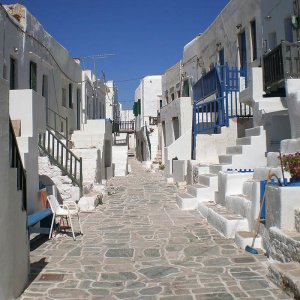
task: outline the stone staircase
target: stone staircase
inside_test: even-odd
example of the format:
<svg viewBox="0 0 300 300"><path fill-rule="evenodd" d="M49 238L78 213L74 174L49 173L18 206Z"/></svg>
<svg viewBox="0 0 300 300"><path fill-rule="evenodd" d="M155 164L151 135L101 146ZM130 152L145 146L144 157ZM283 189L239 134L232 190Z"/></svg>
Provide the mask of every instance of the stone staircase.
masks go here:
<svg viewBox="0 0 300 300"><path fill-rule="evenodd" d="M187 186L187 193L177 195L177 203L181 209L198 209L202 216L206 218L211 225L228 238L234 238L239 231L237 240L241 247L250 241L253 234L250 232L253 228L255 219L258 212L259 205L258 186L259 182L252 179L253 173L247 171L261 165L266 165L265 151L266 147L265 140L265 133L262 127L254 127L256 128L247 129L245 137L236 139L236 146L227 147L226 154L219 156L219 164L205 165L200 165L196 166L198 175L196 184ZM261 239L257 239L257 246Z"/></svg>
<svg viewBox="0 0 300 300"><path fill-rule="evenodd" d="M272 259L269 265L269 275L273 282L289 294L296 299L300 299L300 218L299 220L300 210L296 208L295 213L295 230L286 230L275 227L271 227L269 230L269 243L267 246L267 253Z"/></svg>

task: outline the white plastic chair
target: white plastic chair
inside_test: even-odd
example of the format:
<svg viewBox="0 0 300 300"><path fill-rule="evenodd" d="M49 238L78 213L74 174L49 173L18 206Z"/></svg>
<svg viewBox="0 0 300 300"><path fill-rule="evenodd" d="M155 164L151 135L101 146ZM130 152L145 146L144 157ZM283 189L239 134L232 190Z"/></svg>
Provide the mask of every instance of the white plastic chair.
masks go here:
<svg viewBox="0 0 300 300"><path fill-rule="evenodd" d="M52 233L53 229L54 221L56 217L66 217L68 221L69 219L71 229L72 231L73 238L75 241L75 237L71 216L77 215L78 220L81 234L83 234L82 228L79 215L79 210L77 204L73 201L64 201L63 205L60 205L58 201L54 195L49 195L47 198L51 208L53 215L50 231L49 236L49 240L52 236Z"/></svg>

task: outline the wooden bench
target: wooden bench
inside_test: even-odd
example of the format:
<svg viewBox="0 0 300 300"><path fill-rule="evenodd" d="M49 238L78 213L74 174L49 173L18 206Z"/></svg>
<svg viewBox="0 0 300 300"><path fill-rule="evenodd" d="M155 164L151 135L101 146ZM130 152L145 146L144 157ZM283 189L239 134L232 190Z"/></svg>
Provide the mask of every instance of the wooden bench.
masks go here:
<svg viewBox="0 0 300 300"><path fill-rule="evenodd" d="M29 231L29 234L34 233L49 234L50 232L50 228L42 227L32 227L35 225L39 222L51 215L52 215L52 212L50 208L45 208L45 209L35 212L27 216L27 227Z"/></svg>

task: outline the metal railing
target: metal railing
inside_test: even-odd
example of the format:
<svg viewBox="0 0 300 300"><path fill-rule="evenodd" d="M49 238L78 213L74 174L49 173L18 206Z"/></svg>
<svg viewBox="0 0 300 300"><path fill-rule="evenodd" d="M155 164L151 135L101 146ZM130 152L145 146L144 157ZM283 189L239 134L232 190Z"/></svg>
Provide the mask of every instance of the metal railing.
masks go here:
<svg viewBox="0 0 300 300"><path fill-rule="evenodd" d="M79 186L82 195L83 180L82 169L82 158L77 157L63 142L56 137L56 135L49 130L47 130L46 133L39 135L39 146L47 155L52 163L56 165L71 179L73 183Z"/></svg>
<svg viewBox="0 0 300 300"><path fill-rule="evenodd" d="M209 101L194 101L193 110L193 127L194 141L195 139L195 135L214 130L215 133L218 128L225 126L229 126L229 120L233 118L251 118L253 115L251 107L239 102L240 83L241 77L245 77L246 81L246 70L240 69L237 67L230 67L227 65L215 67L215 77L209 75L209 78L214 82L209 86L215 86L216 88L214 92L217 98ZM215 78L217 79L217 84L215 84ZM210 90L212 93L213 89Z"/></svg>
<svg viewBox="0 0 300 300"><path fill-rule="evenodd" d="M220 127L225 126L229 116L225 114L227 113L224 107L225 97L221 97L207 102L201 103L194 102L193 111L194 109L194 132L197 134L202 133L208 131L215 130Z"/></svg>
<svg viewBox="0 0 300 300"><path fill-rule="evenodd" d="M27 189L26 176L26 172L24 167L22 161L17 141L13 127L11 120L9 120L9 149L10 167L12 168L16 168L17 170L17 190L21 190L22 192L22 209L23 211L27 209Z"/></svg>
<svg viewBox="0 0 300 300"><path fill-rule="evenodd" d="M69 135L68 129L69 131L68 124L68 118L66 117L61 116L60 114L49 108L47 108L47 126L59 136L59 138L64 139L68 142L68 133Z"/></svg>
<svg viewBox="0 0 300 300"><path fill-rule="evenodd" d="M218 73L217 66L204 75L194 84L193 89L194 100L198 102L214 94L219 92L219 83L218 78L217 71Z"/></svg>
<svg viewBox="0 0 300 300"><path fill-rule="evenodd" d="M119 128L120 132L134 132L135 128L135 122L133 121L120 121L119 124Z"/></svg>
<svg viewBox="0 0 300 300"><path fill-rule="evenodd" d="M300 78L300 42L293 43L282 41L281 44L265 55L263 57L263 70L264 90L268 93L279 89L285 87L285 80L288 79Z"/></svg>

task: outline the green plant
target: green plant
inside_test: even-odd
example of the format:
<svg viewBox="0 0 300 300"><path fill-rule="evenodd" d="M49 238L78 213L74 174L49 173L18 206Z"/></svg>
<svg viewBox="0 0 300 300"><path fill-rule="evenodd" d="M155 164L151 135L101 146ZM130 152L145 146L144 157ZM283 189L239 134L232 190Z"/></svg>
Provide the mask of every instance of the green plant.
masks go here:
<svg viewBox="0 0 300 300"><path fill-rule="evenodd" d="M160 163L159 168L160 170L164 170L165 169L165 165Z"/></svg>
<svg viewBox="0 0 300 300"><path fill-rule="evenodd" d="M285 171L288 171L290 174L292 179L300 179L300 152L297 152L293 154L287 154L282 156L282 163Z"/></svg>

